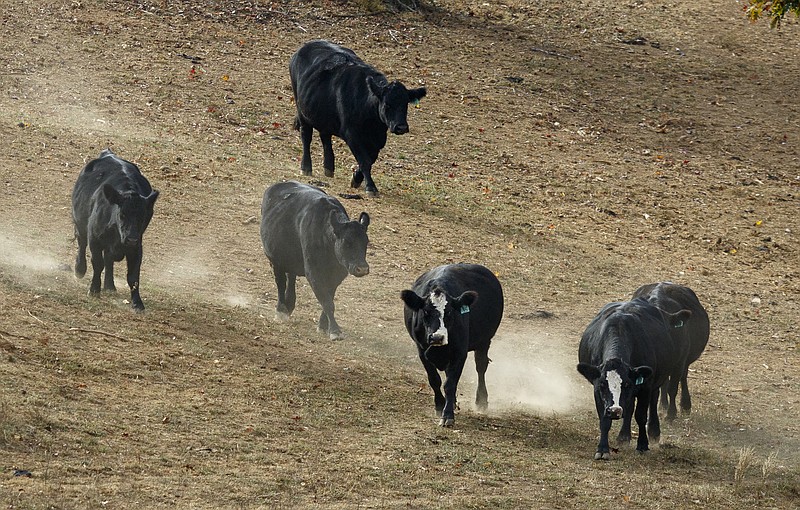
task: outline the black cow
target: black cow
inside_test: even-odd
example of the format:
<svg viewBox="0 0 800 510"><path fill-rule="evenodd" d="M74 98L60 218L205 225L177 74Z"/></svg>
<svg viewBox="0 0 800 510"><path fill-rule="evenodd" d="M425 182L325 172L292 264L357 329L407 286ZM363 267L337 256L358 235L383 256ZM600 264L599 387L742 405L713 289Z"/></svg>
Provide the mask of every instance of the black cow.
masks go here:
<svg viewBox="0 0 800 510"><path fill-rule="evenodd" d="M134 310L143 311L144 305L140 296L140 269L143 251L142 247L143 235L151 220L158 191L154 190L135 164L118 157L107 148L98 157L87 164L79 175L72 193L72 214L78 246L75 268L76 277L81 278L86 274L86 247L90 248L93 273L89 294L98 294L101 289L101 273L105 268L104 291L116 291L113 273L113 264L125 258L127 263L127 282L131 292L131 305Z"/></svg>
<svg viewBox="0 0 800 510"><path fill-rule="evenodd" d="M642 286L634 292L633 297L642 297L667 314L675 313L686 308L692 312L690 319L681 327L669 329L673 338L673 342L679 345L688 344L688 355L680 377L671 377L665 386L661 390L661 404L663 408L668 408L667 420L673 420L677 414L677 408L675 403L679 379L681 384L681 407L684 412L689 413L691 409L691 398L688 388L688 373L689 365L698 359L707 345L710 330L709 317L696 295L690 288L669 282L661 282Z"/></svg>
<svg viewBox="0 0 800 510"><path fill-rule="evenodd" d="M427 271L416 280L411 290L402 290L401 297L405 304L404 315L406 328L417 346L419 357L427 373L429 383L434 392L435 409L441 419L439 426L453 426L457 386L463 370L468 351L474 351L476 368L479 378L475 404L481 411L488 407L488 396L485 384L485 373L489 364L488 351L493 337L502 319L504 304L502 288L494 274L484 266L473 264L453 264L440 266ZM444 396L441 391L442 383L438 370L445 371Z"/></svg>
<svg viewBox="0 0 800 510"><path fill-rule="evenodd" d="M369 266L365 260L368 242L367 228L371 220L366 212L362 212L358 221L351 221L341 203L317 187L291 181L274 184L265 191L262 204L261 237L265 253L271 262L278 290L277 320L288 320L295 307L296 298L295 285L297 276L305 276L322 308L318 326L319 331L328 333L331 340L344 337L334 317L334 296L338 287L348 274L361 278L369 273Z"/></svg>
<svg viewBox="0 0 800 510"><path fill-rule="evenodd" d="M646 300L639 298L626 302L617 302L606 305L585 329L580 342L578 370L594 387L594 394L600 429L600 437L595 460L606 460L610 458L608 436L612 421L622 418L623 422L618 437L618 443L628 443L631 437L631 415L635 416L639 431L636 450L642 452L649 450L648 434L650 440L657 442L660 436L660 426L657 410L658 391L671 374L680 373L686 356L679 346L674 345L670 333L671 328L682 327L691 315L690 310L681 310L674 314L664 314Z"/></svg>
<svg viewBox="0 0 800 510"><path fill-rule="evenodd" d="M313 130L317 128L323 147L325 176L333 177L334 171L334 157L331 138L334 134L346 142L358 164L350 185L356 189L366 179L366 193L377 197L378 191L371 176L371 169L387 139L387 129L397 135L408 133L407 114L408 104L426 96L426 88L407 89L400 81L389 82L383 74L360 59L352 50L327 41L317 40L306 43L292 56L289 65L291 81L297 112L294 127L300 131L303 148L301 170L304 175L312 175L310 148Z"/></svg>

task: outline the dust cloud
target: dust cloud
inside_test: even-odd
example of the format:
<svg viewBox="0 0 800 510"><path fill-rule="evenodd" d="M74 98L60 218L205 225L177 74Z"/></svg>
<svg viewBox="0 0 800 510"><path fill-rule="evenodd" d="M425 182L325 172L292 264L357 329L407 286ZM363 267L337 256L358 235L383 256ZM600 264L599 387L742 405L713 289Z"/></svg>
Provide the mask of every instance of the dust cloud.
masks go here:
<svg viewBox="0 0 800 510"><path fill-rule="evenodd" d="M488 356L492 359L486 374L486 381L489 398L489 414L508 412L532 412L545 415L562 414L593 405L591 388L582 379L575 369L577 361L577 342L538 330L506 332L501 329L493 340ZM478 382L471 355L462 377L466 384L459 386L459 401L464 402L474 402L474 392Z"/></svg>
<svg viewBox="0 0 800 510"><path fill-rule="evenodd" d="M60 262L41 247L41 241L37 246L32 242L26 242L22 240L13 238L5 233L0 233L0 264L17 267L34 272L45 272L68 269L66 265Z"/></svg>

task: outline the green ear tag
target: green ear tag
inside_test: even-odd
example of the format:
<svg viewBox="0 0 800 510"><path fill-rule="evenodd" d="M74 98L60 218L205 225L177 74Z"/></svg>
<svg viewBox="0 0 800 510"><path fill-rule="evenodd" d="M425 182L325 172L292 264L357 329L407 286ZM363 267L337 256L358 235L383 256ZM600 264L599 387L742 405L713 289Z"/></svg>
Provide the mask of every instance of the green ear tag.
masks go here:
<svg viewBox="0 0 800 510"><path fill-rule="evenodd" d="M460 307L460 312L462 315L470 312L470 310L469 306L465 305L464 305Z"/></svg>
<svg viewBox="0 0 800 510"><path fill-rule="evenodd" d="M643 384L644 380L645 379L641 376L640 376L636 379L635 384L635 385L639 385Z"/></svg>

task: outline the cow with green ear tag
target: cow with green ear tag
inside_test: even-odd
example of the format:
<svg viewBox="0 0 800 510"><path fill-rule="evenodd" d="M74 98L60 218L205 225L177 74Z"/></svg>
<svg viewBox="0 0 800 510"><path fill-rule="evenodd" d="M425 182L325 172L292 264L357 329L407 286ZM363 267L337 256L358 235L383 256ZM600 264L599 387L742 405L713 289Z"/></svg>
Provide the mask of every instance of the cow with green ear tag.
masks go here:
<svg viewBox="0 0 800 510"><path fill-rule="evenodd" d="M469 351L474 351L478 382L476 405L479 410L485 410L488 405L488 395L485 383L485 374L489 363L488 350L502 318L504 304L502 288L496 276L486 267L475 264L452 264L433 268L422 275L416 280L411 289L403 290L400 297L405 304L404 311L406 329L417 346L419 357L426 371L429 383L434 393L434 403L440 426L453 427L457 388ZM443 394L440 371L446 374Z"/></svg>
<svg viewBox="0 0 800 510"><path fill-rule="evenodd" d="M691 317L691 310L682 310L673 314L664 314L645 299L637 298L631 301L610 303L604 306L583 332L579 347L579 361L577 369L593 386L600 431L600 439L594 460L609 460L611 450L608 437L613 421L622 419L622 423L617 441L621 443L629 443L631 438L631 422L634 417L639 428L636 450L641 453L649 451L649 441L658 442L660 435L660 425L657 409L658 391L672 373L679 372L686 358L685 350L676 345L670 334L670 329Z"/></svg>

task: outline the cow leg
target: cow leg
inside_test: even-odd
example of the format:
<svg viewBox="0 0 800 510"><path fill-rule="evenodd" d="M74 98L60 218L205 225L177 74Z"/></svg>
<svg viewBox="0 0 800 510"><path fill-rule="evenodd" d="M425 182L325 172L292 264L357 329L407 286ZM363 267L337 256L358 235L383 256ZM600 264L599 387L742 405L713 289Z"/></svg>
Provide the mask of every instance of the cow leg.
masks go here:
<svg viewBox="0 0 800 510"><path fill-rule="evenodd" d="M632 401L629 406L623 410L622 422L617 439L618 444L629 445L631 438L631 428L634 411L634 407L635 403Z"/></svg>
<svg viewBox="0 0 800 510"><path fill-rule="evenodd" d="M662 389L662 395L664 391L664 387L666 387L668 394L668 407L666 419L671 422L677 417L677 413L676 400L680 378L674 375L672 375Z"/></svg>
<svg viewBox="0 0 800 510"><path fill-rule="evenodd" d="M78 251L76 256L75 265L75 274L77 278L83 278L85 274L87 269L86 256L86 250L87 246L86 237L79 234L77 234L78 247Z"/></svg>
<svg viewBox="0 0 800 510"><path fill-rule="evenodd" d="M296 305L296 281L297 275L290 273L286 273L287 283L286 290L284 298L284 304L286 308L286 314L291 315Z"/></svg>
<svg viewBox="0 0 800 510"><path fill-rule="evenodd" d="M658 443L660 439L661 430L660 429L660 420L658 414L658 407L655 393L648 398L648 409L645 410L644 414L644 418L647 428L647 434L651 442ZM638 407L637 410L637 422L640 428L640 442L645 430L638 419ZM647 412L649 409L649 417Z"/></svg>
<svg viewBox="0 0 800 510"><path fill-rule="evenodd" d="M373 161L371 161L365 164L359 164L360 171L363 175L365 182L365 189L367 196L377 197L379 193L377 188L371 176L371 168Z"/></svg>
<svg viewBox="0 0 800 510"><path fill-rule="evenodd" d="M319 333L324 333L328 332L329 326L329 321L327 313L323 310L320 315L318 322L318 326L317 328Z"/></svg>
<svg viewBox="0 0 800 510"><path fill-rule="evenodd" d="M651 395L646 393L637 399L635 417L639 431L636 450L641 454L649 450L648 434L653 430L658 430L657 436L650 436L656 443L660 434L660 430L657 413L657 399L655 394ZM653 421L648 427L648 410L651 414L650 418L654 421L655 427L652 426Z"/></svg>
<svg viewBox="0 0 800 510"><path fill-rule="evenodd" d="M332 291L327 290L328 285L320 283L314 278L307 275L307 278L318 301L322 307L322 311L318 325L318 331L323 332L327 332L331 340L341 339L344 337L340 328L334 317L335 309L334 300L335 286Z"/></svg>
<svg viewBox="0 0 800 510"><path fill-rule="evenodd" d="M668 395L668 390L669 382L665 382L660 389L660 407L665 410L669 408Z"/></svg>
<svg viewBox="0 0 800 510"><path fill-rule="evenodd" d="M606 416L602 413L599 420L600 430L600 438L594 460L610 460L610 450L608 437L612 422L611 418Z"/></svg>
<svg viewBox="0 0 800 510"><path fill-rule="evenodd" d="M325 176L330 177L334 177L334 155L332 145L332 135L320 133L319 135L323 148L323 165Z"/></svg>
<svg viewBox="0 0 800 510"><path fill-rule="evenodd" d="M428 361L425 357L424 351L419 350L419 357L426 371L429 384L434 393L434 403L437 416L441 418L445 405L445 397L441 391L442 381L438 371L434 365Z"/></svg>
<svg viewBox="0 0 800 510"><path fill-rule="evenodd" d="M103 248L100 244L92 242L90 245L91 258L93 273L89 291L90 294L98 294L101 290L101 276L104 266Z"/></svg>
<svg viewBox="0 0 800 510"><path fill-rule="evenodd" d="M127 270L127 281L131 294L131 306L136 311L143 311L145 307L141 298L139 290L140 269L142 258L142 247L138 246L137 248L130 251L126 254Z"/></svg>
<svg viewBox="0 0 800 510"><path fill-rule="evenodd" d="M353 153L358 163L358 168L354 173L351 182L351 187L358 188L363 180L366 184L365 189L367 195L373 197L378 197L378 190L371 176L371 168L374 162L377 158L377 154L373 155L361 153Z"/></svg>
<svg viewBox="0 0 800 510"><path fill-rule="evenodd" d="M277 288L277 299L278 301L276 307L276 320L283 322L289 320L292 310L287 305L286 301L287 279L287 273L284 272L283 269L273 265L273 273Z"/></svg>
<svg viewBox="0 0 800 510"><path fill-rule="evenodd" d="M684 370L681 380L681 394L680 405L682 410L684 414L689 414L692 406L690 393L688 387L688 364Z"/></svg>
<svg viewBox="0 0 800 510"><path fill-rule="evenodd" d="M476 405L479 411L485 412L488 407L488 394L485 383L485 374L489 364L488 349L486 350L476 350L474 353L476 368L478 375L478 386L476 396Z"/></svg>
<svg viewBox="0 0 800 510"><path fill-rule="evenodd" d="M461 376L466 359L466 352L462 357L449 365L445 372L446 378L444 385L445 403L441 418L439 426L450 427L454 425L454 414L456 402L456 398L457 386Z"/></svg>
<svg viewBox="0 0 800 510"><path fill-rule="evenodd" d="M301 138L303 151L301 163L301 171L303 175L312 175L312 163L310 153L310 146L313 133L313 129L311 125L299 119L298 116L300 134Z"/></svg>
<svg viewBox="0 0 800 510"><path fill-rule="evenodd" d="M116 292L116 289L114 281L114 263L115 261L113 256L107 249L104 253L104 264L105 272L104 277L103 290L110 292Z"/></svg>
<svg viewBox="0 0 800 510"><path fill-rule="evenodd" d="M357 189L360 187L364 179L364 175L359 167L354 170L350 185L352 188Z"/></svg>

